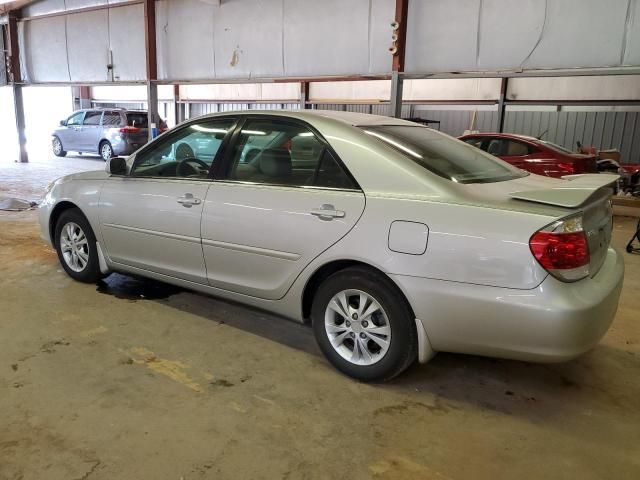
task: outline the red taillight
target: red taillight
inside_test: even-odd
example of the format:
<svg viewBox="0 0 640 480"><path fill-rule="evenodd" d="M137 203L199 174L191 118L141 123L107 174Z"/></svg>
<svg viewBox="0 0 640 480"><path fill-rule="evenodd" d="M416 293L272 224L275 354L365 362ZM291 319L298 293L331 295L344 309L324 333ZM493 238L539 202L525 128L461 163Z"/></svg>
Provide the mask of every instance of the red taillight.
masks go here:
<svg viewBox="0 0 640 480"><path fill-rule="evenodd" d="M120 128L119 131L121 133L139 133L141 129L137 127L127 126L126 127Z"/></svg>
<svg viewBox="0 0 640 480"><path fill-rule="evenodd" d="M585 277L589 274L589 266L590 258L587 237L582 228L582 219L578 215L554 223L550 226L535 233L529 240L530 250L541 266L555 277L564 281L575 281Z"/></svg>

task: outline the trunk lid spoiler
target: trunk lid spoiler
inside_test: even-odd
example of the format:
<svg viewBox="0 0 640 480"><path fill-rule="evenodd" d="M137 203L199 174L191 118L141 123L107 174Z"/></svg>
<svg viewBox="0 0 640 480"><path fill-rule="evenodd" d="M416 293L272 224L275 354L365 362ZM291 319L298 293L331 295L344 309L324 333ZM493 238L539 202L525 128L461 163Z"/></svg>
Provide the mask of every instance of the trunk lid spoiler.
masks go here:
<svg viewBox="0 0 640 480"><path fill-rule="evenodd" d="M537 189L513 192L508 195L514 199L544 204L569 208L575 208L587 203L590 198L601 188L611 186L619 179L619 175L611 174L579 174L577 175L569 175L562 177L566 184L551 188Z"/></svg>

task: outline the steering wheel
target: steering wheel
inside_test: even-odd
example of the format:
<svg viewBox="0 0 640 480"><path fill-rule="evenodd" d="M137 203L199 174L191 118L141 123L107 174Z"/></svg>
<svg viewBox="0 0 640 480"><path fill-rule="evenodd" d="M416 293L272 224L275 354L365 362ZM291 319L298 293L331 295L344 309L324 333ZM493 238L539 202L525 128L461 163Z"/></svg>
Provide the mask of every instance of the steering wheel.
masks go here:
<svg viewBox="0 0 640 480"><path fill-rule="evenodd" d="M199 159L195 158L186 158L180 161L179 161L176 167L176 175L178 176L185 177L193 175L202 175L202 170L195 167L193 164L196 164L206 171L210 170L209 169L209 165L203 161Z"/></svg>

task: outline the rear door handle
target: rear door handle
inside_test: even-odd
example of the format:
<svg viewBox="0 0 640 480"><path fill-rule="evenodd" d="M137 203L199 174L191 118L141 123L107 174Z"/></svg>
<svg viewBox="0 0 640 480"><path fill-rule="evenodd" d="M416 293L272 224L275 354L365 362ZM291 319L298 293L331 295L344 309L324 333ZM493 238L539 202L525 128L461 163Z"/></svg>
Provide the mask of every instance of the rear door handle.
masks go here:
<svg viewBox="0 0 640 480"><path fill-rule="evenodd" d="M334 218L345 218L345 211L337 210L333 205L329 204L323 204L321 208L317 209L310 210L311 215L316 216L323 220L331 220Z"/></svg>
<svg viewBox="0 0 640 480"><path fill-rule="evenodd" d="M181 204L185 207L189 208L194 205L198 205L201 203L201 199L194 197L192 193L187 193L183 196L177 198L177 202Z"/></svg>

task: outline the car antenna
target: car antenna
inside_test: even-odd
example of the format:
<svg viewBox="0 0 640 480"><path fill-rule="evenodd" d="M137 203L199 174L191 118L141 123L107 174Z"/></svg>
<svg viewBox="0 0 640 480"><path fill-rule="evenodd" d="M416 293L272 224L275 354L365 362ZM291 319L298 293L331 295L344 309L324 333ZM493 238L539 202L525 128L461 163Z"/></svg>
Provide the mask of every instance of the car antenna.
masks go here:
<svg viewBox="0 0 640 480"><path fill-rule="evenodd" d="M548 129L547 129L544 131L538 136L537 137L538 140L541 140L544 135L548 132Z"/></svg>

